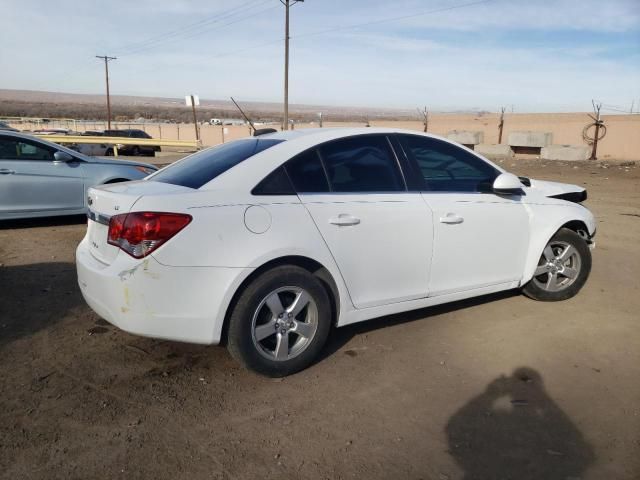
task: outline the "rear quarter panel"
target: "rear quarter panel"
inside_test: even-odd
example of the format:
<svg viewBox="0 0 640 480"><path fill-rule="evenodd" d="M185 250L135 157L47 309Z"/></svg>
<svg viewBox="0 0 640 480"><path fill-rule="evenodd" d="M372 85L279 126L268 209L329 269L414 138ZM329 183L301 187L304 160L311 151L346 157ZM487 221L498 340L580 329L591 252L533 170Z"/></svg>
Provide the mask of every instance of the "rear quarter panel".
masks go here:
<svg viewBox="0 0 640 480"><path fill-rule="evenodd" d="M249 195L225 203L224 198L231 198L231 192L217 191L197 191L192 194L170 195L159 197L142 197L133 205L132 211L168 211L192 214L193 220L186 228L151 255L160 263L169 266L192 267L196 268L211 267L236 268L243 271L252 271L273 260L289 256L301 256L314 260L326 268L333 278L338 290L341 314L354 308L340 271L309 214L297 196L278 196L260 197ZM257 233L248 227L253 227L247 217L248 209L263 219L268 218L268 227L263 233ZM241 282L247 277L243 274L238 276L235 284L225 297L220 309L223 314Z"/></svg>

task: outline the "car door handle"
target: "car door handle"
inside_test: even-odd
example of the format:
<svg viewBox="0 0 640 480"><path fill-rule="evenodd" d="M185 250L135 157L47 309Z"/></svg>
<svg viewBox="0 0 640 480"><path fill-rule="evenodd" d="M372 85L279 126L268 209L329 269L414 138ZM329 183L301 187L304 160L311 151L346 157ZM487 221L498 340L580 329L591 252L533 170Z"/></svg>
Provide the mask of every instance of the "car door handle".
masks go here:
<svg viewBox="0 0 640 480"><path fill-rule="evenodd" d="M11 174L15 174L15 171L8 169L0 169L0 174L7 175Z"/></svg>
<svg viewBox="0 0 640 480"><path fill-rule="evenodd" d="M463 223L464 219L460 216L456 214L452 213L448 213L444 216L440 217L439 221L442 223L449 224L458 224Z"/></svg>
<svg viewBox="0 0 640 480"><path fill-rule="evenodd" d="M353 216L349 214L339 214L338 217L330 218L329 223L340 226L349 226L356 225L360 223L360 219Z"/></svg>

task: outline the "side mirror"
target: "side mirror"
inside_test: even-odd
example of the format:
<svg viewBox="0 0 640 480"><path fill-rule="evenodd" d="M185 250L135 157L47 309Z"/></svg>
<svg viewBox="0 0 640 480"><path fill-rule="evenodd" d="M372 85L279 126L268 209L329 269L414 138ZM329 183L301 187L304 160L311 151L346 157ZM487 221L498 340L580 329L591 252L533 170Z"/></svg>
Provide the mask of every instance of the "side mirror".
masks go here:
<svg viewBox="0 0 640 480"><path fill-rule="evenodd" d="M54 154L54 160L57 162L69 162L75 160L73 156L66 152L60 151L56 151Z"/></svg>
<svg viewBox="0 0 640 480"><path fill-rule="evenodd" d="M509 173L501 173L495 180L493 184L493 189L494 193L501 195L507 195L522 194L522 184L517 176L513 174Z"/></svg>

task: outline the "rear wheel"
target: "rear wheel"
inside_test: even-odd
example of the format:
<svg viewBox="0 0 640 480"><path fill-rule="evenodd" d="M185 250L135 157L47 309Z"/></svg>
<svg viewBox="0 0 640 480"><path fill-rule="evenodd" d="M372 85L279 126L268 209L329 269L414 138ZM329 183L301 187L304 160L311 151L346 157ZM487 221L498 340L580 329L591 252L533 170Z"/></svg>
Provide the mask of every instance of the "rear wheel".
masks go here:
<svg viewBox="0 0 640 480"><path fill-rule="evenodd" d="M321 282L306 270L296 266L280 266L266 272L255 279L241 294L230 317L227 347L233 357L246 367L265 376L278 377L289 375L305 368L312 363L324 345L330 329L331 311L329 299Z"/></svg>
<svg viewBox="0 0 640 480"><path fill-rule="evenodd" d="M524 286L523 291L530 298L543 301L555 301L564 300L575 296L585 283L591 270L591 254L588 246L582 237L569 229L563 228L554 235L545 247L539 261L531 281Z"/></svg>

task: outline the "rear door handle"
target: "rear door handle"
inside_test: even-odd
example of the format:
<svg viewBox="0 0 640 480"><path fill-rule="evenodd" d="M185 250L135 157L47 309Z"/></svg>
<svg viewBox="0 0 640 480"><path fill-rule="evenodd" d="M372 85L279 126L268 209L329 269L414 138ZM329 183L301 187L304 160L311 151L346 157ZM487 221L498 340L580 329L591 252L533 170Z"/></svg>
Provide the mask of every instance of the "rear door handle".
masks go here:
<svg viewBox="0 0 640 480"><path fill-rule="evenodd" d="M449 224L458 224L463 223L464 219L460 216L454 213L448 213L444 216L440 217L439 221L442 223Z"/></svg>
<svg viewBox="0 0 640 480"><path fill-rule="evenodd" d="M334 217L329 219L329 223L334 225L343 226L349 226L356 225L360 223L360 219L349 214L339 214L338 217Z"/></svg>
<svg viewBox="0 0 640 480"><path fill-rule="evenodd" d="M7 175L11 174L15 174L15 171L8 169L0 169L0 174Z"/></svg>

